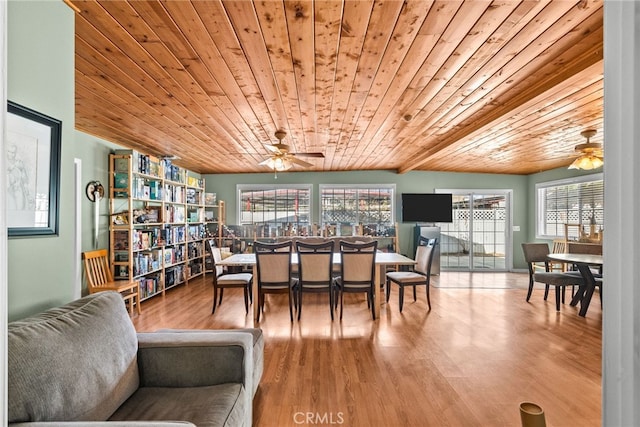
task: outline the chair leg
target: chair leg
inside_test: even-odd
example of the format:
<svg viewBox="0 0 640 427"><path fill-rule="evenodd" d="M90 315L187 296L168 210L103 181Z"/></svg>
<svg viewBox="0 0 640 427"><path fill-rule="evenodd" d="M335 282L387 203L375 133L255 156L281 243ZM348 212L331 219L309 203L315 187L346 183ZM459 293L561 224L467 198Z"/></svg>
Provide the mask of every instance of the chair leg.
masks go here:
<svg viewBox="0 0 640 427"><path fill-rule="evenodd" d="M386 292L385 290L386 296L386 302L388 303L390 296L390 290L391 282L388 278L386 281Z"/></svg>
<svg viewBox="0 0 640 427"><path fill-rule="evenodd" d="M417 301L416 288L415 284L413 287L413 296L414 302Z"/></svg>
<svg viewBox="0 0 640 427"><path fill-rule="evenodd" d="M334 318L334 308L333 310L334 303L333 299L334 299L333 295L333 291L330 287L329 292L329 304L331 319L333 322Z"/></svg>
<svg viewBox="0 0 640 427"><path fill-rule="evenodd" d="M294 301L295 304L297 309L297 318L299 321L301 317L302 303L302 289L301 287L300 287L297 292L296 290L297 296Z"/></svg>
<svg viewBox="0 0 640 427"><path fill-rule="evenodd" d="M561 290L559 286L556 286L555 289L556 311L560 311L561 294Z"/></svg>
<svg viewBox="0 0 640 427"><path fill-rule="evenodd" d="M401 313L403 308L404 296L404 286L400 285L399 288L399 312Z"/></svg>
<svg viewBox="0 0 640 427"><path fill-rule="evenodd" d="M294 319L293 315L292 302L292 291L290 287L288 293L289 301L289 305L290 319L292 323Z"/></svg>
<svg viewBox="0 0 640 427"><path fill-rule="evenodd" d="M243 289L244 297L244 301L246 314L248 314L248 310L249 306L248 301L248 290L246 286Z"/></svg>
<svg viewBox="0 0 640 427"><path fill-rule="evenodd" d="M375 314L375 303L376 303L374 299L374 290L372 289L370 289L368 293L369 293L370 297L369 298L371 302L371 306L372 318L374 320L376 319ZM377 286L379 285L375 285L373 286Z"/></svg>
<svg viewBox="0 0 640 427"><path fill-rule="evenodd" d="M429 311L431 310L430 295L430 286L429 282L427 282L426 287L426 292L428 307Z"/></svg>
<svg viewBox="0 0 640 427"><path fill-rule="evenodd" d="M218 290L216 286L214 284L214 288L213 303L212 314L214 314L216 309L217 303L218 294Z"/></svg>
<svg viewBox="0 0 640 427"><path fill-rule="evenodd" d="M342 289L340 292L340 320L342 320L343 316L343 298L344 292Z"/></svg>
<svg viewBox="0 0 640 427"><path fill-rule="evenodd" d="M264 295L259 291L258 290L257 301L258 307L257 311L256 322L259 322L260 319L261 311L263 311L263 303Z"/></svg>
<svg viewBox="0 0 640 427"><path fill-rule="evenodd" d="M137 292L135 297L136 303L137 311L140 316L141 312L140 297L140 296L139 292L138 294Z"/></svg>
<svg viewBox="0 0 640 427"><path fill-rule="evenodd" d="M220 294L219 298L218 305L221 305L223 297L224 288L220 288Z"/></svg>
<svg viewBox="0 0 640 427"><path fill-rule="evenodd" d="M546 301L548 297L549 289L549 285L546 285L545 283L545 287L544 300Z"/></svg>
<svg viewBox="0 0 640 427"><path fill-rule="evenodd" d="M532 294L534 282L533 277L530 276L529 282L529 286L527 295L526 299L527 303L529 301Z"/></svg>

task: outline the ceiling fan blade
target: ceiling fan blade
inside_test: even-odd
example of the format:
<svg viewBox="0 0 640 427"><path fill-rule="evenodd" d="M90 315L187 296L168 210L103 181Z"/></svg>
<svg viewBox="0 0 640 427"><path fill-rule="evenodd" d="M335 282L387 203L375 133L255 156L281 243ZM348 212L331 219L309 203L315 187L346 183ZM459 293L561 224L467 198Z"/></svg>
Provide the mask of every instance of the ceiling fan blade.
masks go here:
<svg viewBox="0 0 640 427"><path fill-rule="evenodd" d="M302 152L300 153L290 153L293 155L300 157L322 158L324 158L324 154L319 152L310 152L304 153L306 152Z"/></svg>
<svg viewBox="0 0 640 427"><path fill-rule="evenodd" d="M288 156L287 159L289 161L292 163L302 167L308 168L313 166L313 164L303 161L292 156Z"/></svg>
<svg viewBox="0 0 640 427"><path fill-rule="evenodd" d="M257 164L263 166L261 165L267 166L271 168L273 168L274 162L273 158L269 158Z"/></svg>
<svg viewBox="0 0 640 427"><path fill-rule="evenodd" d="M278 145L270 144L263 144L266 149L271 152L277 154L282 154L282 152L279 146Z"/></svg>

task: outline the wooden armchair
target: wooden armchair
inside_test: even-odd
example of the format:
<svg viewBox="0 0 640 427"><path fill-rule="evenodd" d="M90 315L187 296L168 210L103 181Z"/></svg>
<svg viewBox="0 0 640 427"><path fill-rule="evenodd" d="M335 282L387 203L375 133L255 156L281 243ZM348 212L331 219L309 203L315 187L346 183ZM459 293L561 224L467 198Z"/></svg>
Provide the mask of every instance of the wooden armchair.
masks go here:
<svg viewBox="0 0 640 427"><path fill-rule="evenodd" d="M88 289L90 294L102 291L114 291L118 292L122 295L124 300L129 306L129 311L133 316L133 307L136 306L138 314L141 314L139 291L137 282L123 281L114 281L111 271L109 267L108 254L107 249L101 249L93 251L83 252L82 256L85 274L87 279Z"/></svg>

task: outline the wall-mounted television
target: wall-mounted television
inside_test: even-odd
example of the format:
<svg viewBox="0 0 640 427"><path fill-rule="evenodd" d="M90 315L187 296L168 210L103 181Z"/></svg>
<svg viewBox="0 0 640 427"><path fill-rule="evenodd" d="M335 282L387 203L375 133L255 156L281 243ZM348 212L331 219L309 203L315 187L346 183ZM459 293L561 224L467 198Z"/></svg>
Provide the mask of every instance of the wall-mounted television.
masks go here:
<svg viewBox="0 0 640 427"><path fill-rule="evenodd" d="M402 193L402 222L428 223L445 222L452 222L452 194L446 193Z"/></svg>

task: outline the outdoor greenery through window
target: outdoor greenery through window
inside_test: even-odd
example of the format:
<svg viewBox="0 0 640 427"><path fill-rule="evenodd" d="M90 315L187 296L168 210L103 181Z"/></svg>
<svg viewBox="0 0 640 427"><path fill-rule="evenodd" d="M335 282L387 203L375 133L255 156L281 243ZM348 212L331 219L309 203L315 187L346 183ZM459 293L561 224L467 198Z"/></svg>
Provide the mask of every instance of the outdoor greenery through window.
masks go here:
<svg viewBox="0 0 640 427"><path fill-rule="evenodd" d="M568 237L573 240L580 240L583 236L601 232L604 222L604 185L601 173L576 179L541 183L536 185L537 195L537 226L536 233L539 238L565 238L565 224L579 224L581 227L570 227Z"/></svg>
<svg viewBox="0 0 640 427"><path fill-rule="evenodd" d="M394 226L394 203L395 185L380 185L368 187L338 186L320 185L321 207L321 220L323 227L335 227L335 233L339 235L363 234L385 236Z"/></svg>
<svg viewBox="0 0 640 427"><path fill-rule="evenodd" d="M275 188L239 186L239 219L238 223L242 226L256 226L254 232L257 237L272 237L288 235L310 235L311 207L311 185L302 186L282 186Z"/></svg>

